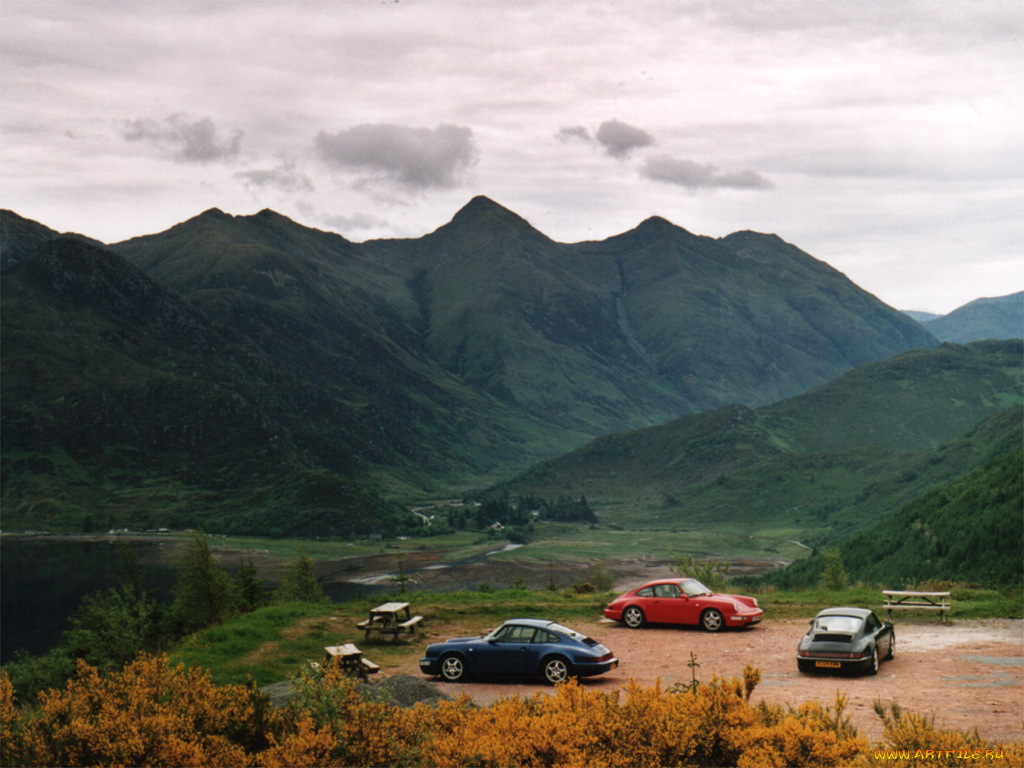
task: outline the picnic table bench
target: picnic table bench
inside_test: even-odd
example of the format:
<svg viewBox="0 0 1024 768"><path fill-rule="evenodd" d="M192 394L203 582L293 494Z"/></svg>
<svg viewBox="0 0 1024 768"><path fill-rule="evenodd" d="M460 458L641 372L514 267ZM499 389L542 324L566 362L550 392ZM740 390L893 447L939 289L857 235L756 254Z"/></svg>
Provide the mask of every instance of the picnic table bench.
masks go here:
<svg viewBox="0 0 1024 768"><path fill-rule="evenodd" d="M367 641L371 638L371 633L376 632L382 636L390 633L396 643L400 633L414 633L416 627L424 618L419 615L413 616L408 602L389 602L370 609L369 618L357 623L357 628L363 630Z"/></svg>
<svg viewBox="0 0 1024 768"><path fill-rule="evenodd" d="M368 682L368 675L378 672L381 667L362 656L362 652L353 644L341 644L343 645L325 647L325 665L338 664L347 675L361 678L364 682Z"/></svg>
<svg viewBox="0 0 1024 768"><path fill-rule="evenodd" d="M939 610L942 621L946 622L946 615L951 609L951 592L945 592L909 591L883 590L884 602L888 617L891 621L892 615L892 610L905 609L930 610Z"/></svg>

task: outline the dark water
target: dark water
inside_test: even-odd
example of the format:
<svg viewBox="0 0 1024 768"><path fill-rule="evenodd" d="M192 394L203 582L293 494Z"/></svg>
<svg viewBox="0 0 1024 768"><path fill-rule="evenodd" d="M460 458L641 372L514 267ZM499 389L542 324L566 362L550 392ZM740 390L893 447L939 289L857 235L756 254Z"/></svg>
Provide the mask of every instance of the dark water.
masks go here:
<svg viewBox="0 0 1024 768"><path fill-rule="evenodd" d="M138 556L138 569L143 585L161 601L167 598L174 580L173 567L160 561L161 549L170 545L160 542L128 542L31 539L27 540L2 537L0 541L0 663L8 661L19 648L34 654L42 653L60 642L63 631L68 628L68 618L75 611L84 595L118 585L126 573L119 550L129 546Z"/></svg>
<svg viewBox="0 0 1024 768"><path fill-rule="evenodd" d="M69 622L84 596L91 592L108 589L122 583L126 575L121 549L128 548L136 555L140 582L160 602L170 602L172 589L176 579L175 554L181 541L125 540L72 540L61 538L24 538L0 537L0 664L8 662L20 648L36 656L61 643ZM325 593L334 603L389 591L394 588L334 581L323 585ZM279 585L268 580L264 585L268 592ZM227 563L224 569L233 577L235 569Z"/></svg>

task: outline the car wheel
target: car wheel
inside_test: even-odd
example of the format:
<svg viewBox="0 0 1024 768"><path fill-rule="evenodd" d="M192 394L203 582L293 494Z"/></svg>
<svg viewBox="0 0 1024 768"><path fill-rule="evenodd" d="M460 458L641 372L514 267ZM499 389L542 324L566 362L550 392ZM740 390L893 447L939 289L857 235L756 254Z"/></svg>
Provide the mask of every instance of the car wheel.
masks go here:
<svg viewBox="0 0 1024 768"><path fill-rule="evenodd" d="M722 629L725 623L722 613L715 609L707 609L701 616L701 626L707 631L712 632L716 632Z"/></svg>
<svg viewBox="0 0 1024 768"><path fill-rule="evenodd" d="M876 675L879 667L879 659L877 646L873 646L872 650L870 662L867 672L870 675Z"/></svg>
<svg viewBox="0 0 1024 768"><path fill-rule="evenodd" d="M441 675L447 682L461 682L466 676L466 669L465 664L462 658L456 655L449 655L442 658L440 665Z"/></svg>
<svg viewBox="0 0 1024 768"><path fill-rule="evenodd" d="M797 659L798 670L801 672L808 673L814 670L813 662Z"/></svg>
<svg viewBox="0 0 1024 768"><path fill-rule="evenodd" d="M645 617L642 609L636 606L628 606L623 613L623 620L627 627L632 628L640 628L644 626L645 622Z"/></svg>
<svg viewBox="0 0 1024 768"><path fill-rule="evenodd" d="M544 665L544 676L547 682L553 685L564 681L573 675L571 667L567 661L560 657L555 657L546 661Z"/></svg>
<svg viewBox="0 0 1024 768"><path fill-rule="evenodd" d="M896 646L896 640L894 632L890 638L890 643L889 648L887 654L885 658L888 660L892 660L895 656Z"/></svg>

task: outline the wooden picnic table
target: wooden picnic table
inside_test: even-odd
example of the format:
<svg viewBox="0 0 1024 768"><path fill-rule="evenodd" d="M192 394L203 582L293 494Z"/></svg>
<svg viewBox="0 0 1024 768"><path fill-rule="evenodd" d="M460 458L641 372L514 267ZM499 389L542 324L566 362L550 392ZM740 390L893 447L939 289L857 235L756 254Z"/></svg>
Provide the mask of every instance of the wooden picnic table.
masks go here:
<svg viewBox="0 0 1024 768"><path fill-rule="evenodd" d="M387 602L369 610L369 618L358 623L357 628L362 629L365 633L366 640L369 640L372 632L377 632L382 636L386 634L391 634L394 641L398 640L398 635L403 632L414 633L416 625L422 621L424 617L411 615L410 605L406 602Z"/></svg>
<svg viewBox="0 0 1024 768"><path fill-rule="evenodd" d="M939 610L942 621L946 622L946 613L951 610L951 592L944 592L883 590L884 602L888 618L892 619L892 610L904 609Z"/></svg>
<svg viewBox="0 0 1024 768"><path fill-rule="evenodd" d="M325 647L325 666L333 664L338 665L347 674L361 679L368 683L368 675L379 671L379 666L367 659L363 658L362 653L354 644L344 644Z"/></svg>

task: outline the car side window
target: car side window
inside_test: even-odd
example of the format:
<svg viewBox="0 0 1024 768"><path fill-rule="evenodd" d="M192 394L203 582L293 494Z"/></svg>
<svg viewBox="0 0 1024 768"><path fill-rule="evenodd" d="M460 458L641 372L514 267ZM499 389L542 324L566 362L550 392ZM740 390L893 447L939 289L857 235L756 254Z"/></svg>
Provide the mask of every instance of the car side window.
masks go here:
<svg viewBox="0 0 1024 768"><path fill-rule="evenodd" d="M538 629L533 639L533 643L554 643L558 641L558 637L544 630Z"/></svg>
<svg viewBox="0 0 1024 768"><path fill-rule="evenodd" d="M654 592L652 587L646 587L636 592L637 597L650 597L654 596Z"/></svg>
<svg viewBox="0 0 1024 768"><path fill-rule="evenodd" d="M508 638L513 627L509 626L506 626L496 633L492 639L493 641L502 642L506 642Z"/></svg>
<svg viewBox="0 0 1024 768"><path fill-rule="evenodd" d="M532 627L522 626L512 626L503 639L504 642L523 643L529 643L533 641L533 637L536 630Z"/></svg>
<svg viewBox="0 0 1024 768"><path fill-rule="evenodd" d="M881 626L879 621L873 613L868 615L866 622L868 629L872 632L876 632Z"/></svg>
<svg viewBox="0 0 1024 768"><path fill-rule="evenodd" d="M660 584L654 586L654 593L656 597L667 598L675 598L680 596L680 590L675 584Z"/></svg>

